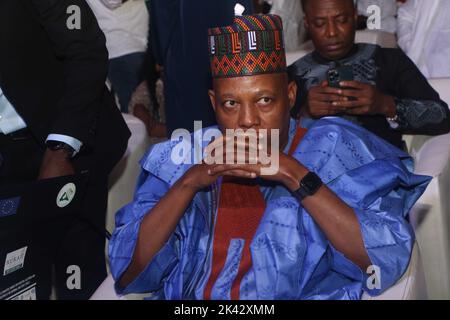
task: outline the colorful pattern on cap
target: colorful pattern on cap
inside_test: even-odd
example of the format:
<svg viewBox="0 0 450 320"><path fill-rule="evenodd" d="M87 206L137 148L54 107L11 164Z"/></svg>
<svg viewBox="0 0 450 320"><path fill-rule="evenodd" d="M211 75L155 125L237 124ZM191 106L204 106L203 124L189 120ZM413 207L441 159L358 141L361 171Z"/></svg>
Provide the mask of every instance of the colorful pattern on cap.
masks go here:
<svg viewBox="0 0 450 320"><path fill-rule="evenodd" d="M248 16L238 16L234 18L234 24L230 26L211 28L208 33L212 77L216 78L244 76L262 74L286 72L286 60L284 47L282 22L280 17L275 15L250 15Z"/></svg>

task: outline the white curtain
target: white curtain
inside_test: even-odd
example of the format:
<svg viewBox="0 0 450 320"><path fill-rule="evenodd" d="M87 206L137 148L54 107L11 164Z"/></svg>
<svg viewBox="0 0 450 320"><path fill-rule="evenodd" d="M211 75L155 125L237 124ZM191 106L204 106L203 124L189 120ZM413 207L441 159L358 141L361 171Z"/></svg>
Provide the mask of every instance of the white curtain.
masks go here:
<svg viewBox="0 0 450 320"><path fill-rule="evenodd" d="M270 13L278 15L282 18L283 22L286 51L289 52L298 50L300 46L304 41L305 35L306 33L303 22L303 12L300 0L271 0L269 1L265 1L273 5L272 6Z"/></svg>
<svg viewBox="0 0 450 320"><path fill-rule="evenodd" d="M450 26L448 20L450 16L450 0L408 0L405 4L400 7L398 13L398 41L399 45L416 64L425 76L429 78L450 77Z"/></svg>

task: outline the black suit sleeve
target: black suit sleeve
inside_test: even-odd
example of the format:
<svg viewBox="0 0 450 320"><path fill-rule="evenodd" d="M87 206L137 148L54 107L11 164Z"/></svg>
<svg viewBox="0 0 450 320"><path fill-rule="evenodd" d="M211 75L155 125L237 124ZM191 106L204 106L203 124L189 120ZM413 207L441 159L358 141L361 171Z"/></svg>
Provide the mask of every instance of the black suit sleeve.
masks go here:
<svg viewBox="0 0 450 320"><path fill-rule="evenodd" d="M393 81L394 95L397 99L397 112L399 117L400 129L403 133L434 135L447 134L450 130L450 112L447 104L440 99L439 95L431 86L428 81L413 62L403 51L397 49L391 51L396 61L392 66L396 66L391 78Z"/></svg>
<svg viewBox="0 0 450 320"><path fill-rule="evenodd" d="M108 69L108 55L105 37L98 25L95 17L85 0L29 0L34 8L40 23L47 34L52 45L55 56L60 60L64 67L64 91L55 111L56 117L51 129L50 133L67 135L76 138L85 144L90 142L104 91L104 87ZM70 29L68 25L73 17L74 11L68 10L71 6L76 6L75 15L79 7L80 28Z"/></svg>

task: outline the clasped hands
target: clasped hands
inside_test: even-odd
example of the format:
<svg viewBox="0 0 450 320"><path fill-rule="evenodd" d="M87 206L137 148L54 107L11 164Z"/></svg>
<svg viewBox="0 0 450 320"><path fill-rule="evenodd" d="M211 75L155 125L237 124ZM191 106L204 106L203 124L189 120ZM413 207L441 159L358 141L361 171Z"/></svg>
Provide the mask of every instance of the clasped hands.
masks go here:
<svg viewBox="0 0 450 320"><path fill-rule="evenodd" d="M247 140L232 138L221 136L207 146L205 152L206 156L201 164L195 165L188 170L183 178L188 186L196 191L209 186L215 182L220 177L227 176L244 179L255 179L259 177L266 180L278 182L285 185L289 190L294 191L299 188L299 182L303 176L307 174L307 169L297 160L291 156L279 151L276 156L278 159L270 159L271 163L267 163L260 155L266 153L264 144L259 143L251 143ZM264 174L262 169L272 166L276 163L273 174ZM230 143L234 143L234 147L230 150L226 145ZM235 160L231 162L226 160L231 158ZM223 159L223 161L215 161L218 159ZM246 161L237 161L238 159L244 160ZM233 153L230 158L230 152ZM269 151L269 159L271 155Z"/></svg>

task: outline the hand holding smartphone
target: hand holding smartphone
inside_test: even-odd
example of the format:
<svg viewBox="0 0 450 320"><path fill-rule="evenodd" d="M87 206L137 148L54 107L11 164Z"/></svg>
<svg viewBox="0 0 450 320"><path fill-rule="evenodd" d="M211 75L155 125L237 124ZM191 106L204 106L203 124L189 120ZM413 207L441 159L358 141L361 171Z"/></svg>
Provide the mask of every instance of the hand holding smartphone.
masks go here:
<svg viewBox="0 0 450 320"><path fill-rule="evenodd" d="M327 73L327 77L328 83L329 86L335 88L340 88L345 89L339 84L343 81L352 81L354 80L354 76L353 69L351 65L342 65L335 68L330 69ZM349 96L351 97L348 97L349 101L354 101L357 99L354 97Z"/></svg>

